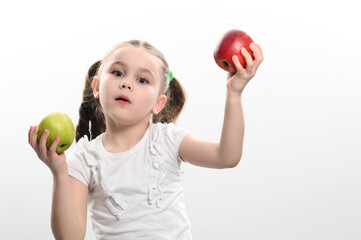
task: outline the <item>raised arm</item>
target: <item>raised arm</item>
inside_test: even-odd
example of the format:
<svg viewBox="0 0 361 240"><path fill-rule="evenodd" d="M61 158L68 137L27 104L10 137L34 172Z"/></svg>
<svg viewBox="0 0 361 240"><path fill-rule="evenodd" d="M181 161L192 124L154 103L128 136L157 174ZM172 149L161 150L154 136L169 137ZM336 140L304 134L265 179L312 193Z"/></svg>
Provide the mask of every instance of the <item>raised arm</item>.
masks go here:
<svg viewBox="0 0 361 240"><path fill-rule="evenodd" d="M52 202L51 225L53 234L56 239L84 239L85 235L86 227L87 201L88 197L88 189L84 184L68 175L67 164L64 153L58 155L55 150L60 141L59 136L55 139L49 150L47 150L45 145L47 138L49 135L49 131L45 130L38 144L37 137L38 127L31 127L28 134L28 140L40 159L49 167L53 175L53 195Z"/></svg>
<svg viewBox="0 0 361 240"><path fill-rule="evenodd" d="M213 168L228 168L235 167L240 161L242 154L245 124L242 103L242 94L244 89L247 84L254 76L259 66L263 60L263 54L260 46L251 44L250 48L252 51L255 58L254 61L249 53L244 49L242 49L242 54L245 58L247 64L245 69L244 69L235 55L232 59L237 69L237 73L228 75L227 89L224 118L221 138L219 143L210 142L197 139L191 135L188 135L182 142L180 146L179 153L183 160L192 164L199 166Z"/></svg>

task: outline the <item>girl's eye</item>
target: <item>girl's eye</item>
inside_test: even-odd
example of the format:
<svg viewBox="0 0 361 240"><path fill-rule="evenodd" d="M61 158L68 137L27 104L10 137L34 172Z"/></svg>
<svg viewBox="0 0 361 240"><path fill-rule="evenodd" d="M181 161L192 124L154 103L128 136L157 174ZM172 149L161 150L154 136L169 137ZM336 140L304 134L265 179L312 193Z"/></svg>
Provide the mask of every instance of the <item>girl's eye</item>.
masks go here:
<svg viewBox="0 0 361 240"><path fill-rule="evenodd" d="M119 77L125 76L124 75L122 72L115 70L111 72L113 73L113 74Z"/></svg>
<svg viewBox="0 0 361 240"><path fill-rule="evenodd" d="M150 82L144 78L140 78L136 80L138 81L138 82L142 84L146 84Z"/></svg>

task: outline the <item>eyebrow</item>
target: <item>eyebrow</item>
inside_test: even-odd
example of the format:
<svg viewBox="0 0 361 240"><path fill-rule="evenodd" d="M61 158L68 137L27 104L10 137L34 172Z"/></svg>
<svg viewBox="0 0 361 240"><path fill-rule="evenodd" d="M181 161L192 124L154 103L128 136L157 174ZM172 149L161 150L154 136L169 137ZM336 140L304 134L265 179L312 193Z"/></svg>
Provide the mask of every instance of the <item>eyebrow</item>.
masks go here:
<svg viewBox="0 0 361 240"><path fill-rule="evenodd" d="M154 78L155 76L155 74L151 71L145 68L139 68L138 70L141 72L145 72L150 73ZM110 67L114 65L118 64L124 67L126 67L128 66L124 63L120 61L117 61L113 63L110 65Z"/></svg>

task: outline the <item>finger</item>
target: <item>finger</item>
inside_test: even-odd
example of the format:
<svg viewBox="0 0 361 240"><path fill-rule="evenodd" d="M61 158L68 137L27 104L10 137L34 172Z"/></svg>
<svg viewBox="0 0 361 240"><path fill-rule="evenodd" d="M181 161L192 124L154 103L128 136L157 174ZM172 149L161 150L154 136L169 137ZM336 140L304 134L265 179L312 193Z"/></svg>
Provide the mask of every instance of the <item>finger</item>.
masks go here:
<svg viewBox="0 0 361 240"><path fill-rule="evenodd" d="M39 144L39 149L42 155L45 156L47 152L47 148L46 145L47 139L50 133L49 134L49 130L45 129L40 139Z"/></svg>
<svg viewBox="0 0 361 240"><path fill-rule="evenodd" d="M28 143L30 144L31 133L32 133L34 127L32 126L30 126L28 133Z"/></svg>
<svg viewBox="0 0 361 240"><path fill-rule="evenodd" d="M255 63L256 61L258 65L260 63L262 62L262 58L261 51L258 47L255 47L257 46L253 44L255 43L251 43L250 48L253 53L254 59L255 57Z"/></svg>
<svg viewBox="0 0 361 240"><path fill-rule="evenodd" d="M36 148L38 144L37 140L38 128L37 126L33 126L30 133L29 140L30 145L34 148Z"/></svg>
<svg viewBox="0 0 361 240"><path fill-rule="evenodd" d="M245 60L246 64L246 69L249 73L252 70L253 66L253 60L251 56L247 50L243 47L241 51L242 54Z"/></svg>
<svg viewBox="0 0 361 240"><path fill-rule="evenodd" d="M238 57L235 55L233 57L232 55L232 60L236 68L237 72L241 72L245 70L244 69L240 62Z"/></svg>
<svg viewBox="0 0 361 240"><path fill-rule="evenodd" d="M60 137L56 137L53 142L49 149L49 152L52 154L54 154L58 145L60 141Z"/></svg>
<svg viewBox="0 0 361 240"><path fill-rule="evenodd" d="M260 53L260 61L261 63L264 59L263 51L260 45L258 44L256 44L256 46Z"/></svg>

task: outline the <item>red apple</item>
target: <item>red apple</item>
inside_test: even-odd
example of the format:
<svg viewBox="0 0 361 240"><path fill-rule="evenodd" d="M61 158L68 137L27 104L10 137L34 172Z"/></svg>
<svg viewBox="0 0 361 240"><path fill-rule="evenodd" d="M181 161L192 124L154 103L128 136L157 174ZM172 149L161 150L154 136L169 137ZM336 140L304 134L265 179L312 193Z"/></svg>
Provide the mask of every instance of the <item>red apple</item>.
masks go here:
<svg viewBox="0 0 361 240"><path fill-rule="evenodd" d="M232 56L237 55L241 64L245 69L246 63L244 58L241 52L243 46L250 54L253 59L254 59L252 52L249 47L253 42L252 38L243 31L239 30L232 30L225 33L225 34L219 43L214 52L214 58L218 66L227 71L233 73L237 71L232 60Z"/></svg>

